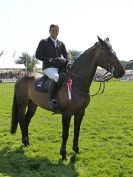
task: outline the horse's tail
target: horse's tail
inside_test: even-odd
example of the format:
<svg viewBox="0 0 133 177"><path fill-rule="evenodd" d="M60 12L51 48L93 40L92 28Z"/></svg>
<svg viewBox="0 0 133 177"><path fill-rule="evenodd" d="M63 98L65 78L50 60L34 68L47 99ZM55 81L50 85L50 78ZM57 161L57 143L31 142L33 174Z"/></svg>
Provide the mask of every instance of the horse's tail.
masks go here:
<svg viewBox="0 0 133 177"><path fill-rule="evenodd" d="M11 124L11 129L10 130L11 134L12 134L16 133L18 122L18 109L17 100L15 92L14 91L14 96L13 100L12 111Z"/></svg>

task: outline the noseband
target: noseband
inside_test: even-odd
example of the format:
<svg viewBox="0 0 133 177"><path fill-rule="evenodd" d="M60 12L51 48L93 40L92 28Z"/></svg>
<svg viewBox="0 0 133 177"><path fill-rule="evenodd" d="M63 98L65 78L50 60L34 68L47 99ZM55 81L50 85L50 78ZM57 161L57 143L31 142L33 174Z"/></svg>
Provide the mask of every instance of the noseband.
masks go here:
<svg viewBox="0 0 133 177"><path fill-rule="evenodd" d="M113 76L114 67L113 66L109 66L109 71L108 71L104 74L103 74L101 78L96 79L96 81L101 82L105 82L110 80Z"/></svg>

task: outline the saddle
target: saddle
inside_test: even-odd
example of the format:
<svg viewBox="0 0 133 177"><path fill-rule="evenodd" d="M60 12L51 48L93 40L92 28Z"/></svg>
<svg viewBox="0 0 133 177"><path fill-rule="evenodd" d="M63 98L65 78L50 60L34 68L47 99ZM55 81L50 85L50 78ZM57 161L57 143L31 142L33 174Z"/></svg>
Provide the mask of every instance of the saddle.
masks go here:
<svg viewBox="0 0 133 177"><path fill-rule="evenodd" d="M35 84L35 90L39 91L40 92L46 92L47 93L49 88L50 78L49 80L48 76L44 75L40 78L38 78ZM65 69L59 72L59 79L57 85L57 90L67 81L65 79L66 69ZM69 70L72 66L73 65L73 61L69 61L67 65L67 69Z"/></svg>
<svg viewBox="0 0 133 177"><path fill-rule="evenodd" d="M35 89L40 92L48 92L49 85L50 79L45 75L40 78L38 78L35 84Z"/></svg>
<svg viewBox="0 0 133 177"><path fill-rule="evenodd" d="M44 75L40 78L38 78L35 84L35 90L39 91L40 92L46 92L47 93L49 88L50 80L48 77L49 76ZM59 75L59 79L57 85L57 90L60 86L61 88L61 85L64 83L65 75L64 73L60 73Z"/></svg>

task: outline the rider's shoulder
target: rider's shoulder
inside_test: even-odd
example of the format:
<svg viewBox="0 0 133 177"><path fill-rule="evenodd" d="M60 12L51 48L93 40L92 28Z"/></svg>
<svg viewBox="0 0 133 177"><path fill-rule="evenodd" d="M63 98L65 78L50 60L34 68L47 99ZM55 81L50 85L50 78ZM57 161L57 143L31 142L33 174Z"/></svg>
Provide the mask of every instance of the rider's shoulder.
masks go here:
<svg viewBox="0 0 133 177"><path fill-rule="evenodd" d="M49 41L49 38L45 38L47 39L41 39L40 41L41 43L45 43Z"/></svg>

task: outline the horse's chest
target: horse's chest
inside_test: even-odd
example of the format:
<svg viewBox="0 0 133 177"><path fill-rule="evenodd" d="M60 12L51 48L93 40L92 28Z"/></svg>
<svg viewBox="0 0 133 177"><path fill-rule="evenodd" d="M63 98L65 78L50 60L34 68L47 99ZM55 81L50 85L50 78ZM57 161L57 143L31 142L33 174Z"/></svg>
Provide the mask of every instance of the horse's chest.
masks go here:
<svg viewBox="0 0 133 177"><path fill-rule="evenodd" d="M80 97L75 97L71 99L73 100L70 100L69 105L70 108L73 108L74 113L76 110L80 110L86 108L87 104L88 106L89 100L87 97L79 96Z"/></svg>
<svg viewBox="0 0 133 177"><path fill-rule="evenodd" d="M61 90L58 96L59 100L61 106L65 108L69 111L74 112L78 110L84 109L89 103L89 97L88 95L84 95L80 93L75 90L74 89L71 93L71 100L70 98L67 89L63 89L65 90Z"/></svg>

